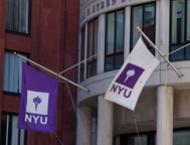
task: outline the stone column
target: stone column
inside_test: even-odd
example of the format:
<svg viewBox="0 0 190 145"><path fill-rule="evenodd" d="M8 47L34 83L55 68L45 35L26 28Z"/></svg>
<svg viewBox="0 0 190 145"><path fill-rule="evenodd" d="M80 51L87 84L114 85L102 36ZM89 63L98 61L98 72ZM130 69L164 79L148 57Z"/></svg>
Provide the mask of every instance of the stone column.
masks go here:
<svg viewBox="0 0 190 145"><path fill-rule="evenodd" d="M104 99L104 96L99 96L98 99L98 123L97 140L97 145L112 145L113 135L113 104L110 102Z"/></svg>
<svg viewBox="0 0 190 145"><path fill-rule="evenodd" d="M159 86L157 92L157 124L156 141L156 145L173 145L173 105L174 91L172 87L170 86Z"/></svg>
<svg viewBox="0 0 190 145"><path fill-rule="evenodd" d="M92 119L92 111L90 107L80 107L79 109L78 107L77 114L77 145L91 145L91 135Z"/></svg>
<svg viewBox="0 0 190 145"><path fill-rule="evenodd" d="M105 51L104 53L105 47L105 14L101 14L98 18L98 41L97 56L97 73L101 73L104 72L104 61Z"/></svg>

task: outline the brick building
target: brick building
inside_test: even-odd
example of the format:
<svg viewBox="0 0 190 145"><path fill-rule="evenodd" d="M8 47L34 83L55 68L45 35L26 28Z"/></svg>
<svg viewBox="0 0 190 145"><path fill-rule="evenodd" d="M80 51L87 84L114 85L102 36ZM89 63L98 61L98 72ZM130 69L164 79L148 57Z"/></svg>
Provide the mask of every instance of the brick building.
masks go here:
<svg viewBox="0 0 190 145"><path fill-rule="evenodd" d="M78 26L79 4L78 0L6 0L2 0L0 3L0 74L0 105L1 135L0 139L2 145L56 145L60 144L55 135L56 134L51 134L36 132L18 130L17 127L21 80L21 60L11 52L16 51L57 72L58 72L76 63L77 59L78 33ZM75 145L75 116L68 93L68 91L65 87L64 83L59 83L59 92L57 110L57 117L56 121L57 125L56 135L62 140L64 145ZM69 78L76 82L76 70L73 70L63 75ZM70 85L72 96L76 96L76 88Z"/></svg>

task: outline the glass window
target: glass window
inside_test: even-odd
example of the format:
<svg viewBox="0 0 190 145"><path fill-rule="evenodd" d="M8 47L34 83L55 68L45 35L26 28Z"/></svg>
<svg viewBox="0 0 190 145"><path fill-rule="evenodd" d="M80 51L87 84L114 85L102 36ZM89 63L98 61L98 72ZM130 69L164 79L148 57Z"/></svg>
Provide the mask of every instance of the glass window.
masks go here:
<svg viewBox="0 0 190 145"><path fill-rule="evenodd" d="M80 61L83 61L85 57L84 56L85 50L84 52L85 48L85 28L84 26L81 30L81 41L80 56ZM81 83L84 79L84 64L83 62L80 66L80 81Z"/></svg>
<svg viewBox="0 0 190 145"><path fill-rule="evenodd" d="M98 31L98 19L96 19L92 20L92 21L88 23L88 39L87 44L88 42L87 54L87 58L88 58L95 55L97 52ZM87 61L87 78L93 76L97 73L97 61L96 57L91 58L93 59Z"/></svg>
<svg viewBox="0 0 190 145"><path fill-rule="evenodd" d="M170 48L170 52L190 42L190 20L189 22L190 16L190 0L172 0L171 5L171 27ZM186 47L186 48L179 51L171 55L170 56L170 60L174 61L185 60L189 60L190 58L189 50L190 52L190 47Z"/></svg>
<svg viewBox="0 0 190 145"><path fill-rule="evenodd" d="M136 27L140 27L146 35L150 38L153 43L155 43L155 27L156 21L155 23L156 17L155 12L156 8L155 7L155 3L150 3L146 4L135 6L132 7L132 14L131 37L131 51L132 49L136 43L140 35L136 28ZM154 49L150 48L150 46L148 46L148 47L152 53L154 53ZM146 44L146 41L145 42Z"/></svg>
<svg viewBox="0 0 190 145"><path fill-rule="evenodd" d="M26 145L26 135L25 131L17 128L18 118L19 117L15 115L11 115L6 113L2 115L1 136L2 134L1 141L1 145Z"/></svg>
<svg viewBox="0 0 190 145"><path fill-rule="evenodd" d="M106 41L105 58L105 71L108 71L120 68L123 62L124 41L124 23L125 25L124 16L124 10L119 10L107 14L106 17Z"/></svg>
<svg viewBox="0 0 190 145"><path fill-rule="evenodd" d="M5 51L4 60L4 83L3 90L4 92L13 93L17 93L17 94L21 92L21 86L22 70L21 72L22 68L22 62L21 58L20 58L12 53L13 52L7 51Z"/></svg>
<svg viewBox="0 0 190 145"><path fill-rule="evenodd" d="M190 131L188 130L186 131L182 131L174 132L173 137L173 145L189 145L190 143Z"/></svg>
<svg viewBox="0 0 190 145"><path fill-rule="evenodd" d="M156 143L156 133L154 132L147 132L149 133L144 133L137 135L135 134L134 136L133 134L131 135L129 134L116 136L113 141L114 143L114 145L155 145ZM174 130L173 135L173 145L189 145L190 143L190 130L188 129L183 129L178 130Z"/></svg>
<svg viewBox="0 0 190 145"><path fill-rule="evenodd" d="M155 145L155 134L152 132L148 133L144 133L139 135L136 134L132 135L122 135L118 138L118 137L114 139L117 139L118 140L115 140L115 144L113 145Z"/></svg>
<svg viewBox="0 0 190 145"><path fill-rule="evenodd" d="M186 38L189 42L190 40L190 0L187 0L187 20L186 23L187 21L186 27L187 25L187 34Z"/></svg>
<svg viewBox="0 0 190 145"><path fill-rule="evenodd" d="M29 22L30 4L30 0L6 0L6 30L12 32L16 32L20 33L29 34Z"/></svg>

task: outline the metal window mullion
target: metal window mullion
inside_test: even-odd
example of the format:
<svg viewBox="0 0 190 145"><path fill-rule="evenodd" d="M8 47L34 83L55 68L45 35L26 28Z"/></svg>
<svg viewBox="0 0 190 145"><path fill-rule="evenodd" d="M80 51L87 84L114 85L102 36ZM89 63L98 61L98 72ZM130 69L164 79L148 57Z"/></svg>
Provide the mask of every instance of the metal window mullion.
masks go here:
<svg viewBox="0 0 190 145"><path fill-rule="evenodd" d="M84 40L85 38L84 47L84 58L87 58L87 53L88 41L87 43L88 39L88 23L86 23L85 26L84 30L85 28L85 36ZM87 77L87 60L84 64L84 81Z"/></svg>
<svg viewBox="0 0 190 145"><path fill-rule="evenodd" d="M113 59L113 69L117 68L116 67L116 55L115 57L116 51L116 38L117 40L116 36L117 32L116 27L117 29L117 13L116 12L118 11L115 11L114 14L114 46Z"/></svg>
<svg viewBox="0 0 190 145"><path fill-rule="evenodd" d="M134 13L133 10L134 12L134 7L131 8L130 23L131 21L130 26L130 41L129 52L129 54L132 50L133 45L132 47L133 40L133 36L134 34L133 33L133 29L134 25L133 20Z"/></svg>
<svg viewBox="0 0 190 145"><path fill-rule="evenodd" d="M145 21L144 23L145 19L144 17L145 13L145 4L143 4L142 7L142 29L144 32L144 26L145 24L144 25Z"/></svg>
<svg viewBox="0 0 190 145"><path fill-rule="evenodd" d="M184 33L184 42L187 42L187 0L185 0L185 4L184 17L184 31L183 29ZM187 54L186 50L187 52L187 48L183 48L185 49L184 52L184 59L187 60L186 54Z"/></svg>
<svg viewBox="0 0 190 145"><path fill-rule="evenodd" d="M95 32L96 18L92 23L92 54L90 55L94 55L95 53L95 48L96 50L95 45ZM92 66L92 73L91 76L95 71L95 69L92 62L91 66L92 64L91 68ZM91 62L95 59L93 59L89 61L91 61Z"/></svg>
<svg viewBox="0 0 190 145"><path fill-rule="evenodd" d="M106 18L105 27L105 48L104 61L104 71L106 71L106 65L107 55L108 55L107 52L107 48L108 50L107 45L107 40L108 42L107 38L108 39L107 35L108 29L108 14L106 14L105 18L106 16L105 20Z"/></svg>
<svg viewBox="0 0 190 145"><path fill-rule="evenodd" d="M9 115L5 115L6 117L6 141L5 145L8 145L8 143L9 137L8 139L9 135L8 137L9 133Z"/></svg>

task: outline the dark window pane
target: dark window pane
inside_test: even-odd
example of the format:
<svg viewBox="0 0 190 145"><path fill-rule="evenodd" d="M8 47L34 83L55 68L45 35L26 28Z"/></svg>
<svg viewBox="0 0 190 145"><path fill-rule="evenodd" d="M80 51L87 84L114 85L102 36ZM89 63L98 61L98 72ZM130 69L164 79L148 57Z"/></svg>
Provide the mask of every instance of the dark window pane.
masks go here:
<svg viewBox="0 0 190 145"><path fill-rule="evenodd" d="M81 44L80 57L81 62L84 58L84 54L85 44L85 27L83 27L81 31Z"/></svg>
<svg viewBox="0 0 190 145"><path fill-rule="evenodd" d="M185 49L183 49L181 50L176 53L171 54L170 56L170 60L177 60L175 61L179 60L183 60L184 59ZM171 46L171 51L173 51L180 47L180 45L175 45L177 46Z"/></svg>
<svg viewBox="0 0 190 145"><path fill-rule="evenodd" d="M107 56L105 59L105 71L108 71L113 70L114 66L114 59L113 58L115 57L111 56Z"/></svg>
<svg viewBox="0 0 190 145"><path fill-rule="evenodd" d="M84 79L84 64L81 64L80 67L80 81L83 81Z"/></svg>
<svg viewBox="0 0 190 145"><path fill-rule="evenodd" d="M181 131L177 132L174 132L173 137L173 145L189 145L190 143L190 132L188 131Z"/></svg>
<svg viewBox="0 0 190 145"><path fill-rule="evenodd" d="M81 41L80 56L80 61L83 61L84 60L84 56L85 50L84 52L85 48L85 28L84 26L81 30ZM84 79L84 64L81 64L80 67L80 81L83 81Z"/></svg>
<svg viewBox="0 0 190 145"><path fill-rule="evenodd" d="M143 30L146 34L151 40L153 42L155 42L155 5L153 4L148 4L150 5L145 5L144 18L144 23Z"/></svg>
<svg viewBox="0 0 190 145"><path fill-rule="evenodd" d="M189 22L190 16L190 0L172 0L171 15L171 35L170 48L171 46L170 52L174 49L176 49L190 42L190 20ZM189 47L187 47L185 48L177 52L176 52L170 56L170 59L173 61L186 60L190 60Z"/></svg>
<svg viewBox="0 0 190 145"><path fill-rule="evenodd" d="M137 136L133 136L128 138L128 145L148 145L148 140L146 135L140 135L139 137Z"/></svg>
<svg viewBox="0 0 190 145"><path fill-rule="evenodd" d="M187 0L187 38L186 39L190 41L190 0Z"/></svg>
<svg viewBox="0 0 190 145"><path fill-rule="evenodd" d="M123 58L124 60L123 53L122 53L120 54L115 55L115 63L116 61L115 68L118 69L119 69L123 63Z"/></svg>
<svg viewBox="0 0 190 145"><path fill-rule="evenodd" d="M97 71L96 67L97 69L96 65L97 67L96 59L94 59L94 60L87 63L87 77L90 77L95 75Z"/></svg>
<svg viewBox="0 0 190 145"><path fill-rule="evenodd" d="M190 59L190 46L189 46L185 48L185 57L186 59Z"/></svg>
<svg viewBox="0 0 190 145"><path fill-rule="evenodd" d="M2 139L1 141L1 145L25 145L26 143L26 132L23 130L17 128L18 118L16 115L11 115L6 113L2 115L2 126L3 126L1 130Z"/></svg>
<svg viewBox="0 0 190 145"><path fill-rule="evenodd" d="M29 13L30 1L28 0L6 0L6 28L9 32L10 31L22 33L29 34Z"/></svg>
<svg viewBox="0 0 190 145"><path fill-rule="evenodd" d="M142 23L143 17L143 7L141 6L136 6L138 7L133 7L132 10L132 38L131 36L132 41L130 42L132 42L131 49L133 48L137 41L139 37L140 36L138 31L137 31L136 27L138 27L142 28L143 21Z"/></svg>
<svg viewBox="0 0 190 145"><path fill-rule="evenodd" d="M114 40L115 26L115 13L109 13L107 16L107 36L106 34L107 41L106 41L107 43L106 54L113 54L114 52Z"/></svg>
<svg viewBox="0 0 190 145"><path fill-rule="evenodd" d="M125 11L121 10L117 12L116 13L116 19L117 17L116 22L116 31L117 29L116 34L116 52L122 52L124 47L124 23L125 25L124 18L124 12Z"/></svg>
<svg viewBox="0 0 190 145"><path fill-rule="evenodd" d="M22 68L22 61L23 61L22 59L15 55L11 52L7 51L5 51L4 62L4 77L3 90L4 92L19 93L21 92L21 84Z"/></svg>
<svg viewBox="0 0 190 145"><path fill-rule="evenodd" d="M87 53L87 57L90 57L96 54L97 52L98 35L98 19L96 19L92 20L90 23L89 21L88 28L88 39L87 43L88 43ZM92 59L87 62L87 77L90 77L96 74L97 72L97 68L96 63L97 59L95 58Z"/></svg>
<svg viewBox="0 0 190 145"><path fill-rule="evenodd" d="M185 0L173 0L172 3L172 36L171 41L172 39L172 44L175 44L184 42L184 20L185 12L184 14L185 6Z"/></svg>
<svg viewBox="0 0 190 145"><path fill-rule="evenodd" d="M148 4L144 4L132 7L132 26L131 24L132 30L131 35L131 45L130 49L132 50L136 43L139 38L140 35L136 28L136 27L140 27L147 36L151 39L154 44L155 40L155 7L155 3L152 3ZM153 49L148 45L146 40L144 41L147 46L152 53L155 54L154 49Z"/></svg>
<svg viewBox="0 0 190 145"><path fill-rule="evenodd" d="M106 39L105 63L105 71L110 71L114 69L118 69L121 65L122 61L123 63L123 58L118 59L116 56L122 54L121 57L123 57L124 43L124 36L125 18L124 11L123 9L110 13L108 13L106 17L107 18L106 25L107 30L106 33Z"/></svg>

